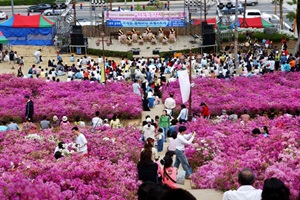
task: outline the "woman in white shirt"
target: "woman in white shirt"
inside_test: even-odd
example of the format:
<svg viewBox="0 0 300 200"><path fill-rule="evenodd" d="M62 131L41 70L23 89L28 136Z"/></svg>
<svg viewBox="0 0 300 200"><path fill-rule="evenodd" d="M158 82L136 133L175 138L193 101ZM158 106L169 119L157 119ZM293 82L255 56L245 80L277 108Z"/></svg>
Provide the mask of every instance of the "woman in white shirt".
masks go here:
<svg viewBox="0 0 300 200"><path fill-rule="evenodd" d="M194 137L196 133L194 132L189 134L185 134L186 132L186 127L184 126L180 126L179 129L179 134L177 135L176 142L176 151L175 149L176 160L174 166L174 167L179 168L180 162L182 165L182 167L186 173L185 176L186 179L190 179L190 176L192 172L187 159L184 153L185 147L186 145L190 145L194 139Z"/></svg>
<svg viewBox="0 0 300 200"><path fill-rule="evenodd" d="M181 110L179 115L178 115L177 119L180 123L181 125L183 121L184 123L188 121L188 110L184 104L181 105Z"/></svg>

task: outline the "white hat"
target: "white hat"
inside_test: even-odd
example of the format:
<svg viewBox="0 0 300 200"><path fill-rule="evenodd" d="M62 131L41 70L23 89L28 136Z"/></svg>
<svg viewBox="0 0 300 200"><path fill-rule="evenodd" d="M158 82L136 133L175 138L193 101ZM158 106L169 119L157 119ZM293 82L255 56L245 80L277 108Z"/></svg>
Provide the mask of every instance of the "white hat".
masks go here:
<svg viewBox="0 0 300 200"><path fill-rule="evenodd" d="M63 116L62 119L62 121L66 122L68 119L66 116Z"/></svg>
<svg viewBox="0 0 300 200"><path fill-rule="evenodd" d="M146 121L147 122L152 122L151 118L147 118Z"/></svg>
<svg viewBox="0 0 300 200"><path fill-rule="evenodd" d="M59 118L55 115L54 117L53 115L53 121L57 121L58 119Z"/></svg>

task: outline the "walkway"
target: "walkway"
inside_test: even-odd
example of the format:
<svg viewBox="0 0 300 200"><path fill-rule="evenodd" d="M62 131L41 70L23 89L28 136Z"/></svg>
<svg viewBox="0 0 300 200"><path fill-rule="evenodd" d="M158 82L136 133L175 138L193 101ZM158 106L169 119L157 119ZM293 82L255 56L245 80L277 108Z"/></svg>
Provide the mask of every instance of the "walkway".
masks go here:
<svg viewBox="0 0 300 200"><path fill-rule="evenodd" d="M192 185L190 180L186 180L185 183L185 185L178 185L179 187L187 190L194 195L197 199L198 200L221 200L222 198L222 193L218 191L216 191L212 189L192 189ZM157 114L159 117L162 113L162 111L164 108L163 104L162 103L157 105L149 111L143 111L142 116L142 122L145 118L145 116L150 115L150 116L153 120ZM168 146L165 142L164 145L164 151L159 153L160 158L163 158L165 154L167 146Z"/></svg>

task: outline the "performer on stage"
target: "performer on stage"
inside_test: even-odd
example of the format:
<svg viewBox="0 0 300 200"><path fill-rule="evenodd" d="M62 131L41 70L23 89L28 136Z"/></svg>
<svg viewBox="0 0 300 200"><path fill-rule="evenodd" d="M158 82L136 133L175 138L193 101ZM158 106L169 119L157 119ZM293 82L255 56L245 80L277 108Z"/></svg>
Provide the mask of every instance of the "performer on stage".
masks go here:
<svg viewBox="0 0 300 200"><path fill-rule="evenodd" d="M135 34L136 32L137 31L133 28L131 31L132 34Z"/></svg>
<svg viewBox="0 0 300 200"><path fill-rule="evenodd" d="M151 39L151 43L156 44L157 41L155 35L152 35Z"/></svg>
<svg viewBox="0 0 300 200"><path fill-rule="evenodd" d="M118 30L118 37L119 43L121 40L121 36L124 34L121 28Z"/></svg>
<svg viewBox="0 0 300 200"><path fill-rule="evenodd" d="M143 36L141 35L139 35L139 39L143 40Z"/></svg>
<svg viewBox="0 0 300 200"><path fill-rule="evenodd" d="M170 34L175 34L175 29L171 28L170 30Z"/></svg>
<svg viewBox="0 0 300 200"><path fill-rule="evenodd" d="M163 28L161 26L159 29L159 33L163 33Z"/></svg>
<svg viewBox="0 0 300 200"><path fill-rule="evenodd" d="M149 27L147 25L146 30L146 31L148 35L151 31Z"/></svg>

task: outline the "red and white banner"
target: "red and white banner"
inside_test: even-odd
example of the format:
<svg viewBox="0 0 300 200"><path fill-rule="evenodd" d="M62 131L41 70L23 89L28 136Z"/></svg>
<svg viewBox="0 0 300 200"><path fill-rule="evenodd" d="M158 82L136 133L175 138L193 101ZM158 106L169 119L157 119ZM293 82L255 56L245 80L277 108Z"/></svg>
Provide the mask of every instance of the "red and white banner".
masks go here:
<svg viewBox="0 0 300 200"><path fill-rule="evenodd" d="M109 20L155 20L172 20L177 19L177 20L185 18L186 15L185 12L181 11L142 11L144 12L136 11L127 11L123 12L107 11L106 14L106 19Z"/></svg>

